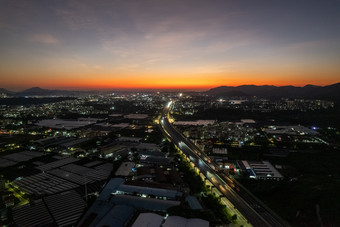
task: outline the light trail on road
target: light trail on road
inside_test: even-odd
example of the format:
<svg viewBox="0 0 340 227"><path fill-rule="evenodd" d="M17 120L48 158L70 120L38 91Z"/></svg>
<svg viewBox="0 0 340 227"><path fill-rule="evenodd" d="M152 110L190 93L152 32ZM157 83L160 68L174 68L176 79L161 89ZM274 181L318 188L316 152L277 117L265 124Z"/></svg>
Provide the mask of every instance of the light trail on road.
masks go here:
<svg viewBox="0 0 340 227"><path fill-rule="evenodd" d="M216 168L208 156L189 140L184 135L171 125L169 121L169 112L174 104L173 100L167 104L162 113L160 124L163 131L167 136L190 160L200 171L216 188L225 198L223 203L230 209L234 209L239 213L240 219L244 221L247 220L251 225L260 227L267 226L289 226L289 224L284 221L270 210L262 205L262 204L245 190L240 190L237 186L239 185L226 176L220 176L215 170ZM237 192L232 188L237 188Z"/></svg>

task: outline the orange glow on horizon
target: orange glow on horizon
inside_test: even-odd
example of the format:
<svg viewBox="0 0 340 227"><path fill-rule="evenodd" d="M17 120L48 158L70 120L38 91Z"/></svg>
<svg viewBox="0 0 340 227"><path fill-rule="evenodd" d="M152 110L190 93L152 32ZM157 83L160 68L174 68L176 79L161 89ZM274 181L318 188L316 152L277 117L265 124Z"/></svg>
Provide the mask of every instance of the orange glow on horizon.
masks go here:
<svg viewBox="0 0 340 227"><path fill-rule="evenodd" d="M141 75L137 76L131 75L125 75L120 77L108 75L86 75L82 76L76 75L70 75L64 76L56 75L49 77L34 75L23 78L18 82L18 80L14 80L9 76L2 85L4 88L15 87L19 90L23 90L32 87L39 87L47 89L86 90L141 90L193 90L202 91L221 86L259 85L264 85L285 86L289 85L298 86L304 86L308 84L323 86L340 82L336 77L332 77L327 80L320 78L309 77L307 82L305 77L297 77L293 75L289 76L282 76L274 78L268 75L262 74L262 77L251 76L239 73L229 73L229 75L221 74L204 74L186 75L184 76L176 74L172 75L147 75L149 76Z"/></svg>
<svg viewBox="0 0 340 227"><path fill-rule="evenodd" d="M236 83L224 83L201 85L179 84L168 84L170 85L162 84L131 84L133 83L127 84L107 83L103 84L97 83L99 84L85 83L81 84L77 83L57 84L51 84L45 83L21 85L21 90L30 88L31 87L40 87L46 89L51 89L80 90L186 90L201 91L208 90L212 88L223 86L228 86L235 87L243 85L253 85L260 86L264 85L283 86L288 86L292 85L293 86L302 87L311 83L295 84L288 84L284 83L280 84L276 83L240 83L234 82ZM314 84L312 85L323 86L334 84L332 83L328 83L324 84Z"/></svg>

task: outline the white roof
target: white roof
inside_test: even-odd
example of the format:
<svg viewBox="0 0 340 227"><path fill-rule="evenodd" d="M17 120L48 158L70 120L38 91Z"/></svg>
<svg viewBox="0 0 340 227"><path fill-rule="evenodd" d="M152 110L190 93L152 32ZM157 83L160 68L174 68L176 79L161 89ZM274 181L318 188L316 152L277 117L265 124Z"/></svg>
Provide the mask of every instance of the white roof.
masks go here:
<svg viewBox="0 0 340 227"><path fill-rule="evenodd" d="M148 115L146 114L127 114L129 115L125 115L124 118L133 119L144 119L148 117Z"/></svg>
<svg viewBox="0 0 340 227"><path fill-rule="evenodd" d="M255 120L251 119L241 119L241 122L244 123L256 123Z"/></svg>
<svg viewBox="0 0 340 227"><path fill-rule="evenodd" d="M111 125L112 127L121 128L126 128L130 126L130 124L128 123L121 123L117 124Z"/></svg>
<svg viewBox="0 0 340 227"><path fill-rule="evenodd" d="M174 122L174 125L191 125L195 126L202 125L211 125L215 123L215 120L199 120L195 121L178 121Z"/></svg>
<svg viewBox="0 0 340 227"><path fill-rule="evenodd" d="M96 122L86 121L70 120L52 119L44 119L35 124L42 127L47 127L60 129L64 128L67 129L71 129L83 127L90 124L94 124Z"/></svg>

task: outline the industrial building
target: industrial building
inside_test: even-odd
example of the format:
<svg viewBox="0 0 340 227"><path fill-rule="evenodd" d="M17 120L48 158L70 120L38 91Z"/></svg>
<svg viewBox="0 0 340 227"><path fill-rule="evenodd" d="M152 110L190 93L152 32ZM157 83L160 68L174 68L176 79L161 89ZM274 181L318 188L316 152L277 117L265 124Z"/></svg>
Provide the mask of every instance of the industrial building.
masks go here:
<svg viewBox="0 0 340 227"><path fill-rule="evenodd" d="M272 166L270 162L266 161L248 161L242 160L244 161L238 161L240 168L244 171L248 173L250 178L268 180L282 180L283 176Z"/></svg>

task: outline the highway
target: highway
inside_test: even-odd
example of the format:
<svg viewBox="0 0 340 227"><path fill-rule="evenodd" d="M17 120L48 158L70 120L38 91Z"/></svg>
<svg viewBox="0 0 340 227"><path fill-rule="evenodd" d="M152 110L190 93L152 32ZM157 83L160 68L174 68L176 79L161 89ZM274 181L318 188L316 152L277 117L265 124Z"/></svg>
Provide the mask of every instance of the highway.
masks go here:
<svg viewBox="0 0 340 227"><path fill-rule="evenodd" d="M211 181L211 182L220 192L224 196L231 202L235 209L237 209L245 218L252 225L256 227L271 226L289 226L287 223L267 208L262 205L254 196L249 194L244 188L240 188L237 183L226 176L215 171L216 168L214 164L207 155L203 152L180 132L175 128L173 127L169 121L169 113L174 103L170 101L164 109L161 116L160 124L163 131L174 144L181 149L184 154L190 159L204 176Z"/></svg>

